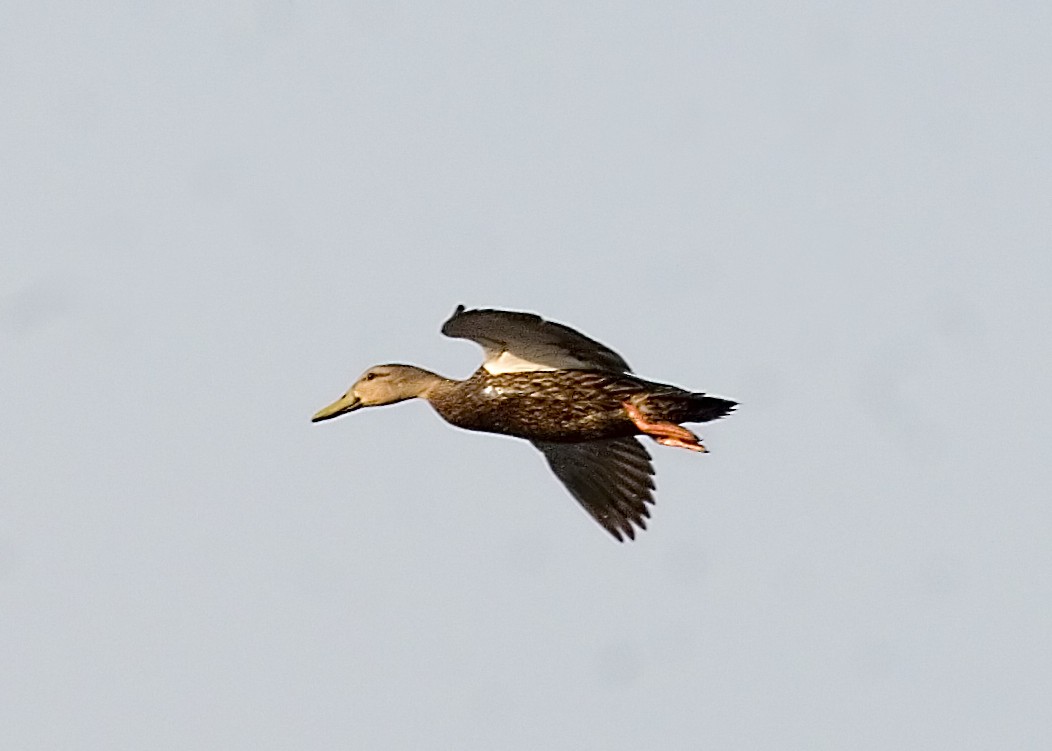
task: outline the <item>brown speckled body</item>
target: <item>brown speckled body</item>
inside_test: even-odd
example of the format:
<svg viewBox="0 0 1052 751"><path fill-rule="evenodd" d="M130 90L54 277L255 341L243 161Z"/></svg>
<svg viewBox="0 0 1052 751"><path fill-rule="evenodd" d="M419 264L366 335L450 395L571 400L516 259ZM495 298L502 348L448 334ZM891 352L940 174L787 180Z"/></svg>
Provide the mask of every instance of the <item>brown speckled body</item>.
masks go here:
<svg viewBox="0 0 1052 751"><path fill-rule="evenodd" d="M631 401L648 419L675 423L708 421L727 414L733 406L732 402L645 380L626 373L597 370L564 370L516 372L493 375L481 368L465 381L443 381L431 390L427 399L446 421L464 429L498 433L540 441L571 443L636 435L640 432L627 415L622 403Z"/></svg>

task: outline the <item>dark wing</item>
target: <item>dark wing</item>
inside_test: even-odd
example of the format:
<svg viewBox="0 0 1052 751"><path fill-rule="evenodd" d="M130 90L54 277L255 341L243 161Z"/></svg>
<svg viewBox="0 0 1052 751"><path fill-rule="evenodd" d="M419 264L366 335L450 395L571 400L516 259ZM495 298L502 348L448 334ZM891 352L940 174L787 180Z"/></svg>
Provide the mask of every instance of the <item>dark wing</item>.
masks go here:
<svg viewBox="0 0 1052 751"><path fill-rule="evenodd" d="M635 536L633 525L645 530L649 511L647 504L653 504L654 472L650 457L644 446L634 437L573 443L556 443L537 441L532 442L545 456L552 470L579 503L608 531L621 542L625 535L632 540Z"/></svg>
<svg viewBox="0 0 1052 751"><path fill-rule="evenodd" d="M572 369L598 369L630 373L630 368L623 358L604 345L562 324L546 321L535 314L487 309L467 310L461 304L442 328L442 333L449 337L470 339L481 345L487 354L483 366L490 373Z"/></svg>

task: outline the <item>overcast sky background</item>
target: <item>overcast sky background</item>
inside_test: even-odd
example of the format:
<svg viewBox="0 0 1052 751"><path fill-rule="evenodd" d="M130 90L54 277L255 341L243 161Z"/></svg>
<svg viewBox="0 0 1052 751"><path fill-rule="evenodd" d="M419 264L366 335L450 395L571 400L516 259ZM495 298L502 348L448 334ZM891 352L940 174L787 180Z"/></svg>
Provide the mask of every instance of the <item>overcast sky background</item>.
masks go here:
<svg viewBox="0 0 1052 751"><path fill-rule="evenodd" d="M9 749L641 749L1046 749L1052 746L1052 508L1049 287L1052 282L1052 7L1047 3L448 3L4 3L0 28L0 386L4 400L0 484L0 744ZM480 351L437 332L457 303L534 311L574 326L618 350L642 375L739 399L738 414L702 428L709 456L654 446L659 490L652 528L634 543L618 545L579 509L528 443L454 430L417 402L312 425L308 419L374 362L412 362L461 378L478 366Z"/></svg>

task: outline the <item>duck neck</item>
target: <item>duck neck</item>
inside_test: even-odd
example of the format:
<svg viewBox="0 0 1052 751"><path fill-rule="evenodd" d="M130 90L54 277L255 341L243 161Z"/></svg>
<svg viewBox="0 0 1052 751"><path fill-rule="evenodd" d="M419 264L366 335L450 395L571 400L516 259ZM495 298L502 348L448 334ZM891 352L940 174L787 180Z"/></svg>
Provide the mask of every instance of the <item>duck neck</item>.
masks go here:
<svg viewBox="0 0 1052 751"><path fill-rule="evenodd" d="M431 403L436 399L440 399L448 394L459 382L444 377L433 372L421 369L421 386L418 397L426 400Z"/></svg>
<svg viewBox="0 0 1052 751"><path fill-rule="evenodd" d="M465 410L471 411L471 397L473 390L473 379L469 378L463 381L450 379L433 374L426 389L421 395L446 422L463 427L463 414Z"/></svg>

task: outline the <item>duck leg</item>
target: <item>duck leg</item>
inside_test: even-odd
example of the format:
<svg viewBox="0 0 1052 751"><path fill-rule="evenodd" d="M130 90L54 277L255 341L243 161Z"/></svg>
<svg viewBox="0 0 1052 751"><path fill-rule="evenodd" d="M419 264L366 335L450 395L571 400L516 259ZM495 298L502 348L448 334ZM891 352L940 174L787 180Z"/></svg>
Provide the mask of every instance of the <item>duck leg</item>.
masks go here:
<svg viewBox="0 0 1052 751"><path fill-rule="evenodd" d="M691 431L679 425L669 422L648 422L636 405L626 401L622 405L635 426L644 434L648 435L661 445L685 448L692 451L701 452L708 452L707 448L701 443L701 439Z"/></svg>

